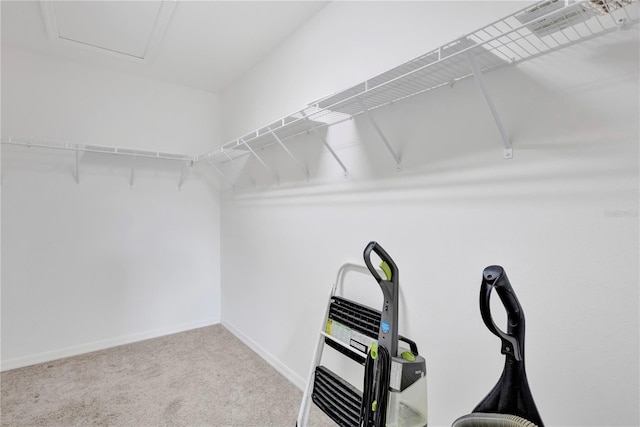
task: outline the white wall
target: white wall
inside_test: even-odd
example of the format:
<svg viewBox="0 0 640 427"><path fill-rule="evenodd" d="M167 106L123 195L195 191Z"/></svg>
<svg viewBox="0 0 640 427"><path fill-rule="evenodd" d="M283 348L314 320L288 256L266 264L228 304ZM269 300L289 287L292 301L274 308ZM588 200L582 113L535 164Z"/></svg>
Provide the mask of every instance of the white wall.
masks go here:
<svg viewBox="0 0 640 427"><path fill-rule="evenodd" d="M487 84L514 144L514 159L503 161L499 135L473 81L468 80L373 113L404 160L400 175L376 134L362 117L330 128L326 136L350 170L349 179L342 178L340 168L310 135L290 144L290 148L309 166L312 178L307 184L281 154L267 150L261 153L281 173L281 187L253 161L248 161L235 192L229 192L222 205L222 322L301 387L305 380L329 289L342 262L361 262L361 252L371 239L380 242L399 264L402 294L400 332L416 340L427 359L429 390L429 425L442 426L471 411L497 381L503 365L499 342L483 325L477 302L482 269L494 263L504 266L524 309L527 321L526 353L529 382L542 417L548 426L638 426L639 322L638 154L639 118L638 31L623 31L486 75ZM359 25L359 14L378 8L367 34L375 35L383 27L385 6L407 22L415 20L415 5L393 3L332 3L290 41L223 96L223 109L228 113L223 134L246 131L301 107L301 95L354 75L374 74L385 58L396 56L392 49L383 49L357 63L350 44L352 34L360 43L367 38L346 24ZM414 26L406 31L384 31L389 45L412 43ZM322 75L304 82L299 71L322 68ZM339 41L315 51L313 42L323 36ZM354 296L369 300L359 284ZM492 9L498 18L509 4ZM423 40L424 52L438 46ZM339 21L337 7L350 14ZM355 61L332 62L341 55ZM256 178L256 188L251 188L250 173ZM242 97L246 89L256 101ZM449 41L459 34L446 34ZM371 279L371 292L378 293Z"/></svg>
<svg viewBox="0 0 640 427"><path fill-rule="evenodd" d="M150 159L136 159L133 183L130 187L131 159L84 152L79 161L79 184L73 178L75 154L68 152L2 146L2 369L6 369L215 323L220 319L220 269L219 204L217 192L205 170L193 168L179 191L178 187L182 164ZM2 47L2 135L29 137L194 154L219 145L219 99L217 95Z"/></svg>
<svg viewBox="0 0 640 427"><path fill-rule="evenodd" d="M93 68L68 61L54 59L3 46L3 73L7 83L3 85L3 134L114 146L189 154L201 154L219 145L219 95L105 69Z"/></svg>

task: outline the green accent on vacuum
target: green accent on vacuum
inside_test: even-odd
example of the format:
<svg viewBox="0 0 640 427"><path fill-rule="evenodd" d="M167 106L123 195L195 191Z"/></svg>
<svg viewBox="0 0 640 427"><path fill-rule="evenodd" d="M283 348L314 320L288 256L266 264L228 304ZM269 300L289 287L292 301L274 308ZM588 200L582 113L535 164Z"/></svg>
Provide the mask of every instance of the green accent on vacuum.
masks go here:
<svg viewBox="0 0 640 427"><path fill-rule="evenodd" d="M379 266L383 271L385 274L387 280L391 280L392 279L392 275L391 270L389 266L386 262L387 261L382 261Z"/></svg>
<svg viewBox="0 0 640 427"><path fill-rule="evenodd" d="M371 344L370 349L370 353L373 360L374 358L374 360L378 358L378 345L377 341L373 341Z"/></svg>
<svg viewBox="0 0 640 427"><path fill-rule="evenodd" d="M401 354L402 358L406 360L411 362L415 361L415 356L412 352L408 351L403 351Z"/></svg>

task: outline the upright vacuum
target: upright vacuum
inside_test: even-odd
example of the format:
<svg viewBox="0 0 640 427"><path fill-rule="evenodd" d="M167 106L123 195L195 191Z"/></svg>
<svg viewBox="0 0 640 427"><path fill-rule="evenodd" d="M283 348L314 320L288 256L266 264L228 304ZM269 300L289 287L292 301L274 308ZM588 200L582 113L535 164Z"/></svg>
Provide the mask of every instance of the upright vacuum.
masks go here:
<svg viewBox="0 0 640 427"><path fill-rule="evenodd" d="M531 393L526 375L524 358L525 354L524 346L525 340L525 319L523 310L503 268L496 265L484 268L480 293L480 308L482 319L489 330L501 340L501 351L505 356L505 364L502 374L497 383L489 393L474 409L471 414L466 415L455 420L451 427L544 427ZM490 308L490 296L494 288L507 312L508 320L506 333L498 328L492 318Z"/></svg>
<svg viewBox="0 0 640 427"><path fill-rule="evenodd" d="M398 316L399 278L397 265L384 249L375 242L370 242L363 251L366 268L348 263L340 269L336 283L332 287L313 362L297 421L299 427L306 427L310 408L309 399L337 424L344 427L423 427L427 426L427 393L425 360L418 352L416 343L398 334ZM381 311L336 295L337 284L343 282L347 271L368 271L377 282L382 292L383 302ZM360 389L320 364L324 344L364 366L364 376ZM378 269L373 266L371 258L373 252L382 260ZM408 348L401 347L400 342L407 344Z"/></svg>

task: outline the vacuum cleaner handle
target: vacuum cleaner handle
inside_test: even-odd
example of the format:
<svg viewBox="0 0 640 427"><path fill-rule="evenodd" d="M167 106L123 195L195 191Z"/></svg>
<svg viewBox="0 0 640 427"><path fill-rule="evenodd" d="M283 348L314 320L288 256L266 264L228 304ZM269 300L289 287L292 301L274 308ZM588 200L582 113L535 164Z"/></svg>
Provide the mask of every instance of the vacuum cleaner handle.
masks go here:
<svg viewBox="0 0 640 427"><path fill-rule="evenodd" d="M415 356L419 355L417 345L414 341L407 338L401 335L398 335L398 340L406 343L409 344L411 353Z"/></svg>
<svg viewBox="0 0 640 427"><path fill-rule="evenodd" d="M377 243L377 242L373 241L366 246L364 253L364 260L369 270L376 280L383 294L384 299L383 307L381 311L381 318L380 329L378 335L378 345L387 349L391 357L397 357L398 341L398 309L399 287L399 278L398 269L395 263L386 251ZM377 271L373 266L371 262L371 252L375 252L382 261L380 267L385 273L386 279L381 278Z"/></svg>
<svg viewBox="0 0 640 427"><path fill-rule="evenodd" d="M369 270L379 284L384 280L397 282L398 270L397 266L387 252L376 242L372 240L366 247L364 251L364 261ZM386 279L381 278L376 269L371 262L371 252L375 252L379 256L383 263L380 266L387 276Z"/></svg>
<svg viewBox="0 0 640 427"><path fill-rule="evenodd" d="M517 362L523 360L524 350L524 343L525 325L524 314L521 306L510 283L505 271L501 266L490 266L484 269L480 293L480 309L483 320L485 324L492 333L500 338L502 342L502 354L512 355ZM507 332L505 332L499 329L495 324L491 315L490 306L490 299L491 293L494 287L506 310L508 318Z"/></svg>

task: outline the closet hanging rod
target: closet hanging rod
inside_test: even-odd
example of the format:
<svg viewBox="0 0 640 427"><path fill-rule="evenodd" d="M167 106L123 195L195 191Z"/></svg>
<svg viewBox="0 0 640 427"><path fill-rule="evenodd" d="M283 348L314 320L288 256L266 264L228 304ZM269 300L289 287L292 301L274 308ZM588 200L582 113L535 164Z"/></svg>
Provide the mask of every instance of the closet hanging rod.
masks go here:
<svg viewBox="0 0 640 427"><path fill-rule="evenodd" d="M17 137L1 137L2 144L21 146L30 148L32 147L50 149L59 149L78 152L87 152L138 157L154 158L158 159L183 161L193 162L194 157L189 155L143 150L118 147L114 147L86 144L78 144L29 138Z"/></svg>

